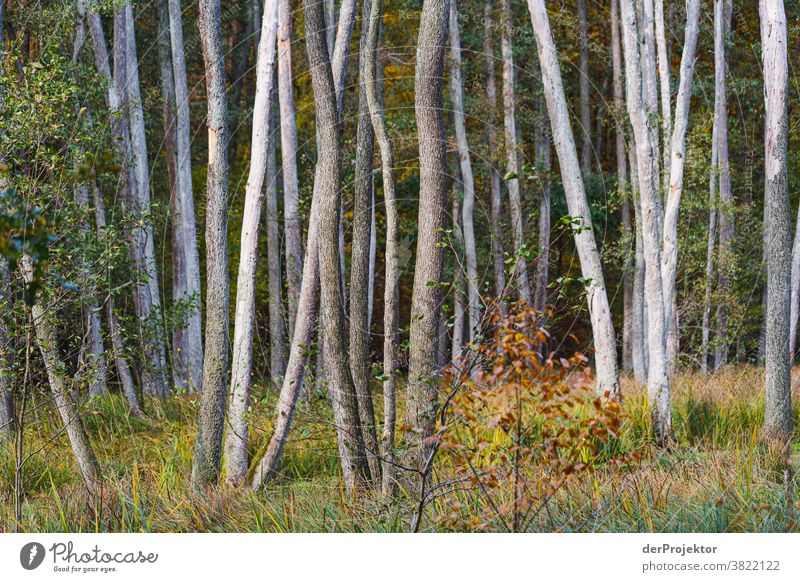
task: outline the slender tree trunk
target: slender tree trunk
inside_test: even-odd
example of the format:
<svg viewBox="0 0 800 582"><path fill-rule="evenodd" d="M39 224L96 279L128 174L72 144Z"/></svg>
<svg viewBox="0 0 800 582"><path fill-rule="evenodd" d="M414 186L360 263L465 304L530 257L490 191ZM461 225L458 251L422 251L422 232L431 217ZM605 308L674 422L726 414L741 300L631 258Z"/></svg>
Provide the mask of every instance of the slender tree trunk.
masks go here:
<svg viewBox="0 0 800 582"><path fill-rule="evenodd" d="M787 23L782 0L759 0L766 113L765 133L765 160L767 271L768 278L766 362L766 395L764 432L766 437L788 442L792 429L790 362L787 355L789 341L790 283L791 270L789 246L791 242L791 221L787 179L788 113L788 90Z"/></svg>
<svg viewBox="0 0 800 582"><path fill-rule="evenodd" d="M466 341L472 341L479 332L478 327L480 319L481 305L478 276L477 254L473 218L475 199L475 188L464 113L464 105L461 56L461 43L458 25L458 15L457 0L450 0L450 16L449 31L451 56L450 79L450 96L452 105L460 168L464 192L461 219L463 229L464 251L466 267L466 282L468 303L467 310L467 327Z"/></svg>
<svg viewBox="0 0 800 582"><path fill-rule="evenodd" d="M717 123L719 189L720 210L719 219L718 289L722 300L718 303L716 318L716 329L717 343L715 351L715 371L727 364L728 354L728 294L730 290L730 275L732 264L731 248L734 232L733 202L728 149L728 124L726 83L727 71L725 52L725 24L723 0L715 0L715 33L714 37L715 51L715 117Z"/></svg>
<svg viewBox="0 0 800 582"><path fill-rule="evenodd" d="M99 466L70 389L67 383L67 377L63 372L64 364L57 350L58 342L56 330L48 312L37 300L31 307L31 318L35 329L38 345L44 361L50 386L58 412L61 417L89 494L93 496L99 493L102 482ZM26 255L21 260L23 277L27 286L33 282L33 264L31 258Z"/></svg>
<svg viewBox="0 0 800 582"><path fill-rule="evenodd" d="M180 0L168 0L176 108L177 193L180 227L180 237L185 271L183 275L184 287L175 291L183 291L185 295L173 297L176 301L194 302L195 308L188 311L184 334L186 338L186 351L177 361L186 368L182 375L188 389L194 391L202 390L203 366L202 323L200 272L196 230L190 150L191 136L189 98L185 60Z"/></svg>
<svg viewBox="0 0 800 582"><path fill-rule="evenodd" d="M671 372L677 365L679 345L676 281L678 254L678 223L680 202L683 189L684 168L686 155L685 142L691 98L696 47L699 28L700 8L701 0L688 0L687 5L687 17L684 35L684 43L678 92L676 100L675 121L670 150L669 183L664 218L662 271L667 349L668 368ZM662 83L665 82L662 74Z"/></svg>
<svg viewBox="0 0 800 582"><path fill-rule="evenodd" d="M416 58L415 103L420 163L420 189L417 246L410 321L410 356L407 393L407 423L412 427L409 433L408 465L421 470L428 455L427 437L431 436L435 427L437 367L436 356L437 334L441 305L441 284L443 275L443 250L440 245L445 224L447 193L447 172L445 130L442 108L442 80L444 57L448 34L449 0L424 0L420 20Z"/></svg>
<svg viewBox="0 0 800 582"><path fill-rule="evenodd" d="M670 387L667 364L665 319L661 270L661 242L662 216L660 200L659 161L658 135L652 124L648 124L648 120L657 109L655 60L652 39L652 0L644 0L644 29L640 35L632 0L622 0L621 11L626 77L627 106L634 132L637 154L638 174L642 216L642 233L645 264L645 289L648 336L648 394L655 437L661 445L667 444L671 438Z"/></svg>
<svg viewBox="0 0 800 582"><path fill-rule="evenodd" d="M498 144L498 135L496 122L497 116L497 104L495 70L494 30L492 0L485 0L484 9L484 52L486 67L486 85L487 117L486 132L488 147L487 161L489 174L491 193L491 245L494 271L495 291L501 311L505 313L505 302L501 299L505 292L506 283L501 225L502 205L501 180L496 157L499 151Z"/></svg>
<svg viewBox="0 0 800 582"><path fill-rule="evenodd" d="M293 89L291 46L292 34L292 24L289 0L278 0L278 77L280 112L282 175L284 202L285 253L286 261L289 329L293 335L295 327L295 318L298 307L303 270L302 224L299 212L299 196L296 154L297 150L297 139L296 118Z"/></svg>
<svg viewBox="0 0 800 582"><path fill-rule="evenodd" d="M637 382L643 383L647 382L648 372L648 354L647 345L645 291L645 266L643 236L643 221L641 203L639 192L639 181L636 173L638 167L635 147L629 147L628 152L628 164L631 169L632 177L630 182L631 190L631 199L634 211L635 232L634 251L634 260L632 325L632 358L634 377Z"/></svg>
<svg viewBox="0 0 800 582"><path fill-rule="evenodd" d="M715 118L712 131L712 145L709 178L709 196L708 200L709 216L705 277L704 307L702 320L700 366L704 375L708 369L708 351L710 336L710 325L712 305L712 292L714 285L714 264L718 216L717 211L717 190L718 174L717 169L718 153L717 124Z"/></svg>
<svg viewBox="0 0 800 582"><path fill-rule="evenodd" d="M510 0L501 0L502 10L502 20L501 24L502 34L503 84L504 128L506 163L506 184L508 189L511 214L514 251L516 258L514 275L512 279L517 286L520 300L530 304L531 296L527 268L527 247L525 242L522 203L520 195L517 134L515 114L514 67L512 44L512 20L510 8Z"/></svg>
<svg viewBox="0 0 800 582"><path fill-rule="evenodd" d="M537 45L543 85L554 143L559 158L562 180L570 214L574 218L580 217L581 224L575 231L575 241L580 259L582 275L587 282L587 296L594 341L598 393L618 397L620 389L618 374L615 336L604 281L600 257L595 241L590 212L579 167L574 139L569 122L569 114L563 88L554 40L543 0L527 0Z"/></svg>
<svg viewBox="0 0 800 582"><path fill-rule="evenodd" d="M208 156L206 218L206 324L203 384L192 470L192 486L196 491L216 483L219 473L227 391L229 314L229 282L227 244L228 163L227 155L228 141L226 85L220 26L220 0L199 0L199 28L203 51L207 97Z"/></svg>
<svg viewBox="0 0 800 582"><path fill-rule="evenodd" d="M9 334L7 314L11 312L10 281L10 274L8 268L7 260L3 256L0 260L0 311L3 315L0 319L0 445L5 437L11 438L14 433L14 421L15 417L13 385L12 380L12 362L10 358L10 352L11 344ZM3 58L2 31L2 15L0 12L0 58Z"/></svg>
<svg viewBox="0 0 800 582"><path fill-rule="evenodd" d="M579 27L579 72L580 116L582 141L580 163L581 172L585 178L591 171L592 148L591 131L590 83L588 35L587 16L585 0L578 0L577 7L577 12Z"/></svg>
<svg viewBox="0 0 800 582"><path fill-rule="evenodd" d="M534 307L544 315L548 304L548 285L550 254L551 209L551 188L550 184L551 162L551 135L546 116L546 105L543 101L543 96L537 93L534 98L534 103L538 119L535 123L535 138L536 166L541 188L539 204L538 231L537 243L538 247L534 291Z"/></svg>
<svg viewBox="0 0 800 582"><path fill-rule="evenodd" d="M671 160L675 160L673 154L674 139L672 125L670 74L670 60L665 27L664 8L664 0L655 0L654 18L660 93L663 150L663 177L665 188L669 192L671 176ZM687 3L687 26L685 30L684 45L684 55L687 55L687 44L692 45L692 62L688 63L682 58L682 74L684 70L684 63L693 70L694 66L693 52L696 41L697 30L689 31L690 20L689 15L694 12L696 2L692 3ZM676 102L676 123L679 114L677 110L679 106ZM670 305L665 298L668 313L670 310ZM691 36L695 36L695 41L689 42ZM670 338L668 337L668 351L670 348ZM688 88L691 89L691 80ZM689 98L692 93L689 89Z"/></svg>
<svg viewBox="0 0 800 582"><path fill-rule="evenodd" d="M235 487L242 483L248 467L246 446L247 442L248 422L247 414L251 390L255 313L256 275L258 256L258 242L264 196L264 180L272 139L269 125L274 69L277 26L277 0L266 0L264 7L264 15L261 31L261 42L258 49L256 83L256 93L253 114L250 166L246 190L240 248L240 258L237 284L231 376L231 398L229 408L228 430L225 441L225 473L227 483ZM270 303L281 303L270 298Z"/></svg>

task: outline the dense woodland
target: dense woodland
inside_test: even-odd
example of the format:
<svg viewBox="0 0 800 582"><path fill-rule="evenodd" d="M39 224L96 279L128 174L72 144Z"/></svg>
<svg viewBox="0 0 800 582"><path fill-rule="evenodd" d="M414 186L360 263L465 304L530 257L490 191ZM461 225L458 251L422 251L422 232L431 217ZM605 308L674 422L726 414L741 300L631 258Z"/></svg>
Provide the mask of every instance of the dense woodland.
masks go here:
<svg viewBox="0 0 800 582"><path fill-rule="evenodd" d="M793 378L800 310L800 135L797 114L800 103L800 3L796 0L602 0L422 0L197 0L0 0L0 531L797 531L800 506L796 496L798 390Z"/></svg>

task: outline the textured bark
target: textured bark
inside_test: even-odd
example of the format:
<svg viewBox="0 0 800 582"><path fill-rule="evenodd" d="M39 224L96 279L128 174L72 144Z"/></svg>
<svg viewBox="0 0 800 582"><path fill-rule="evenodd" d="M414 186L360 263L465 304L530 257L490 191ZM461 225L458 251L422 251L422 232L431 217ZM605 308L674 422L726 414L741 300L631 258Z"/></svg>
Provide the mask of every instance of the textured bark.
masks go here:
<svg viewBox="0 0 800 582"><path fill-rule="evenodd" d="M665 188L671 188L672 184L671 179L672 173L670 169L675 160L674 155L674 138L672 126L671 94L670 79L670 61L665 27L664 10L664 0L655 0L654 15L661 111L663 154L663 179ZM691 67L693 73L694 49L696 43L697 27L690 28L690 14L695 13L695 8L699 9L696 1L686 2L687 14L687 25L685 29L683 55L687 56L687 44L692 46L692 56L691 63L686 63L686 59L682 59L682 67L681 74L683 78L684 63ZM676 106L676 123L680 123L678 119L678 110L680 97L680 89ZM669 304L665 298L668 314L670 311ZM670 351L670 337L668 336L667 344ZM692 93L689 89L689 98Z"/></svg>
<svg viewBox="0 0 800 582"><path fill-rule="evenodd" d="M642 216L642 234L645 265L645 290L648 337L648 394L655 437L660 444L667 444L671 437L670 387L666 356L665 320L661 271L661 241L662 215L660 202L659 159L658 135L655 127L647 121L657 110L655 58L652 37L652 0L645 0L644 5L643 31L639 31L632 0L621 0L621 18L625 59L627 106L634 132L637 154L637 164Z"/></svg>
<svg viewBox="0 0 800 582"><path fill-rule="evenodd" d="M208 153L206 219L206 320L203 383L192 469L192 486L197 491L216 483L219 472L225 414L227 383L229 316L229 293L227 241L228 165L227 152L228 130L225 70L220 28L220 0L199 0L199 28L204 60L207 98Z"/></svg>
<svg viewBox="0 0 800 582"><path fill-rule="evenodd" d="M579 94L581 131L582 143L580 155L580 167L583 175L588 176L591 171L592 148L591 131L591 118L590 95L589 89L590 83L588 36L587 17L585 0L577 0L577 12L579 28Z"/></svg>
<svg viewBox="0 0 800 582"><path fill-rule="evenodd" d="M491 216L490 221L492 254L495 285L495 295L498 300L501 311L505 312L505 302L500 299L505 293L506 283L501 225L502 206L501 179L497 164L498 146L497 115L497 104L495 70L494 30L492 0L486 0L484 6L484 52L486 71L486 92L487 110L486 135L488 147L487 163L489 172L491 195Z"/></svg>
<svg viewBox="0 0 800 582"><path fill-rule="evenodd" d="M717 307L716 320L716 337L717 341L714 358L715 371L728 363L728 311L727 298L730 288L730 275L732 264L731 248L734 232L733 202L728 147L728 123L726 82L727 70L725 51L725 42L726 30L723 0L715 0L714 16L715 28L714 40L715 52L715 120L717 124L719 191L719 240L718 263L718 290L722 300Z"/></svg>
<svg viewBox="0 0 800 582"><path fill-rule="evenodd" d="M317 132L319 146L316 181L319 189L318 226L318 241L320 281L320 310L324 342L325 373L335 421L342 476L347 493L352 493L367 471L360 427L358 404L344 343L345 327L339 258L339 238L338 231L341 196L341 139L338 126L337 94L325 40L323 11L320 0L303 0L306 35L306 45L316 108Z"/></svg>
<svg viewBox="0 0 800 582"><path fill-rule="evenodd" d="M464 243L461 222L461 199L463 195L462 183L460 171L458 167L454 170L452 190L452 208L451 215L453 239L452 244L452 259L453 277L451 294L453 299L452 335L451 348L451 362L455 362L462 356L465 337L467 313L466 294L466 284L463 266L463 251Z"/></svg>
<svg viewBox="0 0 800 582"><path fill-rule="evenodd" d="M691 98L696 47L699 28L700 0L688 0L686 25L684 29L684 43L681 64L679 87L676 102L674 125L669 156L669 184L664 216L662 270L668 367L671 372L677 365L679 345L676 282L678 254L678 222L680 202L683 189L684 168L686 159L685 142ZM666 101L670 100L667 92ZM667 128L665 120L665 132Z"/></svg>
<svg viewBox="0 0 800 582"><path fill-rule="evenodd" d="M765 226L766 230L768 294L766 320L766 395L764 432L766 437L788 442L792 429L790 361L787 355L789 344L790 283L791 267L790 263L791 223L787 178L788 144L788 86L787 23L782 0L759 0L766 113L765 134Z"/></svg>
<svg viewBox="0 0 800 582"><path fill-rule="evenodd" d="M435 426L437 383L437 334L441 305L441 284L443 273L443 251L439 246L445 225L447 190L447 168L445 148L445 129L442 111L442 79L444 56L448 34L449 0L424 0L420 20L416 60L415 89L415 103L420 163L420 184L417 249L412 297L410 333L410 356L407 393L407 423L412 427L408 434L409 447L406 465L419 469L423 466L426 455L425 439L432 434Z"/></svg>
<svg viewBox="0 0 800 582"><path fill-rule="evenodd" d="M795 232L792 254L791 277L790 327L790 339L789 356L792 363L794 362L796 352L797 340L798 317L800 314L800 207L798 207L798 212L796 221Z"/></svg>
<svg viewBox="0 0 800 582"><path fill-rule="evenodd" d="M506 184L508 188L514 250L516 257L515 269L510 281L517 287L520 300L530 304L531 295L525 255L527 255L525 242L518 160L518 148L515 112L514 65L512 47L512 20L510 8L510 0L501 0L502 10L501 28L502 32L501 44L503 67L504 132L506 161Z"/></svg>
<svg viewBox="0 0 800 582"><path fill-rule="evenodd" d="M143 392L147 395L165 397L169 392L166 376L166 355L163 337L163 326L154 243L154 232L149 217L151 210L148 163L143 111L140 92L132 7L129 0L114 15L114 71L116 91L121 111L125 114L130 138L130 156L127 160L131 165L128 178L130 182L127 210L138 225L131 233L134 266L142 278L136 288L135 303L140 326L140 341L142 345L143 363L141 375Z"/></svg>
<svg viewBox="0 0 800 582"><path fill-rule="evenodd" d="M534 289L534 301L533 306L542 313L546 311L548 303L548 285L550 254L551 210L551 187L550 183L551 161L551 137L546 116L546 106L543 100L543 95L536 94L534 100L537 116L535 124L535 144L536 166L541 189L539 204L538 231L537 243L538 247Z"/></svg>
<svg viewBox="0 0 800 582"><path fill-rule="evenodd" d="M185 384L177 387L198 391L202 389L203 368L202 319L200 295L200 270L197 241L190 151L191 135L188 87L185 62L180 0L168 0L176 110L176 125L175 129L177 162L177 209L179 213L180 228L179 230L184 262L183 288L173 289L174 293L173 299L177 301L195 299L196 309L189 312L183 332L186 352L177 356L178 365L184 367L184 372L179 375Z"/></svg>
<svg viewBox="0 0 800 582"><path fill-rule="evenodd" d="M648 363L647 334L645 324L646 319L645 290L645 266L643 238L643 221L638 178L637 170L638 166L635 147L629 147L628 152L628 164L633 175L630 183L631 187L631 196L634 212L635 231L634 252L634 273L632 285L633 289L632 293L633 297L632 322L631 330L632 334L632 361L635 381L642 383L646 383L648 375Z"/></svg>
<svg viewBox="0 0 800 582"><path fill-rule="evenodd" d="M64 363L57 351L58 341L55 325L50 319L47 309L35 300L31 308L31 316L35 331L38 345L44 361L48 379L57 409L65 427L73 451L88 491L93 496L99 493L102 482L98 463L82 421L64 372ZM21 260L22 274L27 285L33 281L33 262L26 254Z"/></svg>
<svg viewBox="0 0 800 582"><path fill-rule="evenodd" d="M717 125L715 118L712 131L712 145L709 178L709 195L708 199L709 217L707 240L707 252L706 256L704 306L702 319L700 365L702 373L708 372L708 351L710 336L710 327L712 304L712 290L714 286L714 276L716 241L718 216L717 209L717 184L718 180L717 167L718 154Z"/></svg>
<svg viewBox="0 0 800 582"><path fill-rule="evenodd" d="M481 301L479 288L477 254L473 218L475 202L475 187L465 120L461 56L461 43L458 22L457 0L450 0L450 14L449 33L451 58L450 63L450 98L452 106L461 175L463 186L463 200L461 221L463 229L464 253L466 270L467 304L467 327L466 342L473 341L479 332L478 327L480 319Z"/></svg>
<svg viewBox="0 0 800 582"><path fill-rule="evenodd" d="M299 197L296 155L297 149L297 135L293 85L291 49L292 25L289 0L278 0L279 7L278 20L278 80L280 113L282 176L284 203L285 254L286 262L289 330L293 335L295 326L295 318L298 307L303 270L302 222L299 213Z"/></svg>
<svg viewBox="0 0 800 582"><path fill-rule="evenodd" d="M264 181L270 147L272 141L270 133L270 103L273 93L276 36L277 32L277 0L266 0L264 7L264 16L261 31L261 42L258 49L255 99L253 113L250 166L246 190L241 235L239 268L238 272L231 368L231 397L229 407L228 429L225 442L225 473L228 484L238 486L244 479L248 467L246 450L248 426L247 412L251 390L255 315L256 275L258 256L258 243L264 197ZM277 303L270 297L270 303Z"/></svg>
<svg viewBox="0 0 800 582"><path fill-rule="evenodd" d="M582 275L587 282L586 290L594 343L598 393L615 397L619 395L620 389L618 374L615 336L605 287L601 261L594 236L590 212L578 163L577 151L569 122L569 116L554 42L545 6L543 0L527 0L537 46L543 86L553 139L558 156L561 175L570 215L574 218L580 217L580 226L574 234L581 265Z"/></svg>

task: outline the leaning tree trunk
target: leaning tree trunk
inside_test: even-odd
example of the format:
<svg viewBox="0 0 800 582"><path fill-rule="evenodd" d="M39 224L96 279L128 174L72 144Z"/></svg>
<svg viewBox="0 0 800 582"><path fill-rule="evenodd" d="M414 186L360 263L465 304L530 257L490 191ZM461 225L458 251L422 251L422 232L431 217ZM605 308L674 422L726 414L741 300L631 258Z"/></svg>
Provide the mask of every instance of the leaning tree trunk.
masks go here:
<svg viewBox="0 0 800 582"><path fill-rule="evenodd" d="M766 394L764 432L766 437L786 442L791 437L792 425L790 363L787 355L789 344L789 327L787 319L790 312L790 266L791 222L787 180L788 106L787 22L782 0L759 0L760 10L766 117L765 130L765 178L766 198L765 219L767 254L767 283L769 290L767 301L766 326Z"/></svg>
<svg viewBox="0 0 800 582"><path fill-rule="evenodd" d="M467 327L466 341L472 341L479 332L478 327L480 319L481 303L478 276L477 254L473 219L475 200L475 188L465 120L461 56L461 43L458 22L457 0L450 0L450 14L449 31L451 56L450 79L450 91L460 167L464 193L462 209L462 219L465 261L466 265L466 282L468 303L467 310Z"/></svg>
<svg viewBox="0 0 800 582"><path fill-rule="evenodd" d="M409 447L406 465L422 470L429 451L426 439L434 433L436 412L437 334L441 303L441 284L443 276L442 232L445 227L447 195L447 172L445 130L442 108L442 80L444 57L448 33L449 0L424 0L421 14L416 57L415 94L415 108L419 146L420 174L418 233L411 311L409 365L407 395L407 423L412 428L408 433Z"/></svg>
<svg viewBox="0 0 800 582"><path fill-rule="evenodd" d="M246 190L241 237L233 338L231 378L231 397L229 409L228 429L225 442L225 471L227 483L233 486L241 485L248 468L246 445L248 428L247 410L249 406L252 372L255 317L256 275L257 268L259 231L264 197L264 181L271 139L269 123L270 117L270 102L273 92L275 46L277 30L277 0L266 0L264 8L264 13L257 59L256 92L253 113L250 166Z"/></svg>
<svg viewBox="0 0 800 582"><path fill-rule="evenodd" d="M642 233L645 263L645 290L648 330L648 394L655 437L661 445L667 444L671 437L670 388L666 355L666 337L661 266L661 242L662 214L660 205L659 150L657 130L648 120L655 114L657 108L655 60L652 39L652 0L645 0L643 24L645 28L641 37L632 0L621 0L621 18L625 59L627 106L634 133L642 216Z"/></svg>
<svg viewBox="0 0 800 582"><path fill-rule="evenodd" d="M177 162L177 203L181 251L184 261L184 273L173 273L174 277L181 277L183 285L175 290L174 300L189 303L194 302L195 308L188 311L186 322L182 329L186 352L178 355L177 362L183 369L178 376L185 387L192 391L202 390L203 366L202 321L200 274L195 218L190 148L191 136L189 96L185 60L180 0L168 0L176 110L176 125L175 130Z"/></svg>
<svg viewBox="0 0 800 582"><path fill-rule="evenodd" d="M220 5L219 0L199 0L199 28L203 51L208 102L207 110L208 150L206 221L206 322L203 384L192 470L192 485L195 491L216 483L219 472L225 414L227 383L229 316L229 291L227 241L228 167L227 151L228 131L225 69L221 38Z"/></svg>
<svg viewBox="0 0 800 582"><path fill-rule="evenodd" d="M502 35L501 42L503 66L503 83L504 129L506 161L506 174L505 178L508 190L512 225L512 235L516 262L512 281L517 286L520 300L530 304L531 295L527 269L527 250L525 242L523 213L520 192L520 180L518 162L518 146L515 114L514 67L512 44L512 21L510 7L510 0L501 0L502 8L502 18L501 25Z"/></svg>
<svg viewBox="0 0 800 582"><path fill-rule="evenodd" d="M55 327L47 308L35 300L31 308L31 319L36 332L37 342L44 361L50 386L58 412L62 419L72 448L88 491L93 496L99 493L102 482L99 466L73 397L73 393L67 382L67 377L63 372L64 363L58 352L58 340ZM31 258L26 255L21 259L22 275L27 286L33 284L33 263Z"/></svg>
<svg viewBox="0 0 800 582"><path fill-rule="evenodd" d="M553 139L557 153L569 212L573 219L580 219L580 224L575 230L575 242L580 259L582 275L587 282L587 296L594 341L598 393L618 397L620 390L618 374L615 336L604 281L600 256L596 245L589 208L579 167L577 152L569 121L569 113L563 88L556 50L545 6L543 0L527 0L537 46L543 86Z"/></svg>
<svg viewBox="0 0 800 582"><path fill-rule="evenodd" d="M585 0L577 0L577 12L579 28L579 94L581 131L582 141L580 163L581 172L585 178L591 171L592 146L591 135L591 115L589 86L590 82L587 16Z"/></svg>
<svg viewBox="0 0 800 582"><path fill-rule="evenodd" d="M674 127L671 143L669 174L669 185L664 216L662 274L665 314L665 324L667 335L667 348L668 368L671 372L676 367L679 346L676 281L678 254L678 217L683 186L685 159L685 142L691 98L697 38L699 29L700 0L687 0L687 23L684 29L684 43L678 92L676 100Z"/></svg>
<svg viewBox="0 0 800 582"><path fill-rule="evenodd" d="M730 289L730 280L732 257L731 247L734 233L733 203L728 146L728 123L726 83L727 69L725 51L725 24L723 0L715 0L714 18L715 72L715 119L717 123L719 192L720 209L719 214L718 290L722 300L718 304L716 318L716 331L717 343L715 351L714 366L716 371L728 363L728 296Z"/></svg>

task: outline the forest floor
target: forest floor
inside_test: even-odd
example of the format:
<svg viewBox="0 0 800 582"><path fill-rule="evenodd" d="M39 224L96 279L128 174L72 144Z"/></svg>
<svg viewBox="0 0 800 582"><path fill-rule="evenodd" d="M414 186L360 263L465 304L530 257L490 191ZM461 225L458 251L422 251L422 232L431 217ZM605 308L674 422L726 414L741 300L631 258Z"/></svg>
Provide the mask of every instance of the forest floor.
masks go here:
<svg viewBox="0 0 800 582"><path fill-rule="evenodd" d="M197 397L185 394L163 403L149 403L145 419L131 418L122 399L115 396L86 406L85 419L107 481L100 509L87 503L66 435L56 435L61 424L49 407L31 406L32 414L25 435L25 451L37 451L24 467L26 491L20 524L15 518L13 459L5 446L0 459L0 531L60 532L95 531L132 532L240 531L245 532L316 532L407 531L415 501L401 495L391 502L373 492L347 498L339 481L335 437L325 395L315 394L301 402L283 458L280 477L259 493L226 492L198 497L191 494L188 483L191 466ZM762 369L741 366L715 375L680 374L673 385L673 428L677 443L667 452L648 445L648 418L644 388L627 379L624 383L624 419L620 442L628 450L638 453L635 467L609 467L586 473L559 492L525 529L532 531L656 532L765 532L800 531L800 510L793 468L800 468L800 441L793 441L788 468L781 455L767 449L757 438L764 411ZM270 429L276 391L268 390L253 404L252 434L255 447L263 446ZM429 504L420 528L424 531L446 530L439 519L443 503ZM480 506L479 495L470 500ZM797 389L792 402L800 401Z"/></svg>

